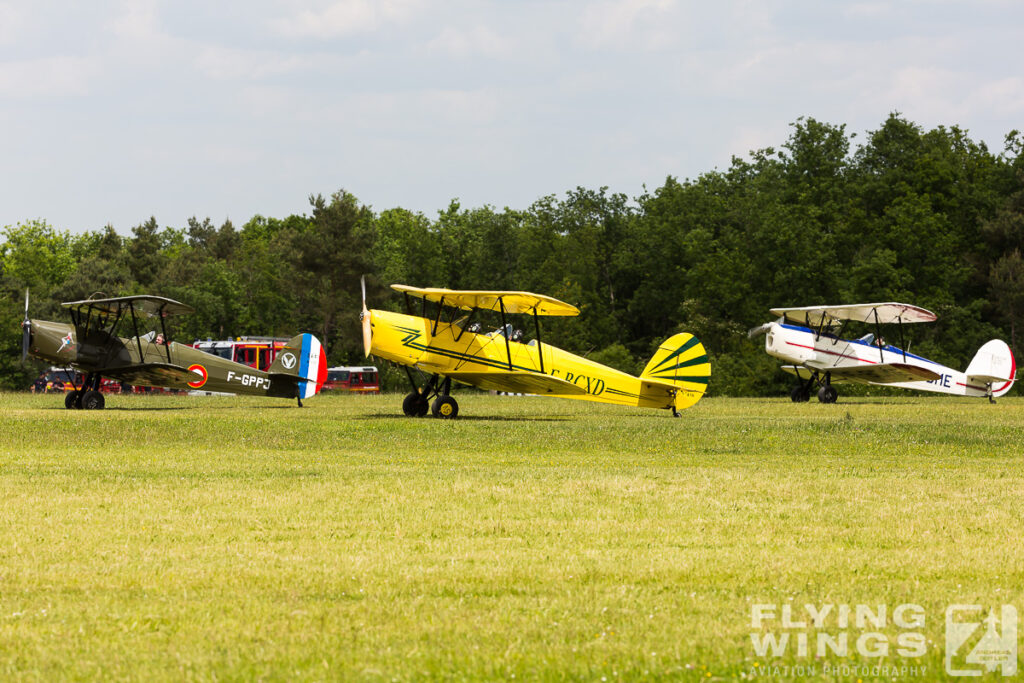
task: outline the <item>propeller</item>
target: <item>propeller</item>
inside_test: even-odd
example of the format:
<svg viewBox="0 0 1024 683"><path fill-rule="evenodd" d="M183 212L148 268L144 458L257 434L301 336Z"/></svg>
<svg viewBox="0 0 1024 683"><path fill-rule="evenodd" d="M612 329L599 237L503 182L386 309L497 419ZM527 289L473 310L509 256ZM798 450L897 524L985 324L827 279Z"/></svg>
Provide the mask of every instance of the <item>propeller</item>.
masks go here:
<svg viewBox="0 0 1024 683"><path fill-rule="evenodd" d="M772 323L766 323L759 326L749 329L747 334L748 338L752 339L759 335L764 334L770 330Z"/></svg>
<svg viewBox="0 0 1024 683"><path fill-rule="evenodd" d="M25 304L25 310L24 319L22 323L23 334L22 335L22 354L21 361L23 365L28 354L31 341L31 322L28 316L29 302L29 291L26 287Z"/></svg>
<svg viewBox="0 0 1024 683"><path fill-rule="evenodd" d="M366 296L365 275L361 277L362 303L362 309L360 315L360 319L362 323L362 330L364 350L366 358L370 355L372 338L371 314L366 305Z"/></svg>

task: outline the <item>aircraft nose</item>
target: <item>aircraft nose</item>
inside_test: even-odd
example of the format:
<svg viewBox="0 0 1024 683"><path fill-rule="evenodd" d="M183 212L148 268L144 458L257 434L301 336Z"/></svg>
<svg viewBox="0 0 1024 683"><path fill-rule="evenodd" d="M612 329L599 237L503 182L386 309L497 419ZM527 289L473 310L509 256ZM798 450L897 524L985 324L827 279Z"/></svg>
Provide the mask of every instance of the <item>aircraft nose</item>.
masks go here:
<svg viewBox="0 0 1024 683"><path fill-rule="evenodd" d="M360 317L362 325L362 330L364 353L365 357L369 357L372 347L372 312L364 307L363 311L360 313Z"/></svg>

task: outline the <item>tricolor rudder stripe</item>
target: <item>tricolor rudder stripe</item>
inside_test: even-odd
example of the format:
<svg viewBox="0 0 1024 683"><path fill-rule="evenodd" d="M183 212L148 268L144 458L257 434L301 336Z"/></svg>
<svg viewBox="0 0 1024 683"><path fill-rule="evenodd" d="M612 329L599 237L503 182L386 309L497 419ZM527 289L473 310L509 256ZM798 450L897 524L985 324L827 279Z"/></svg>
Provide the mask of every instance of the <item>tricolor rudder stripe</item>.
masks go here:
<svg viewBox="0 0 1024 683"><path fill-rule="evenodd" d="M327 373L326 357L321 344L315 336L307 333L302 335L298 374L300 378L298 384L299 398L309 398L320 392L326 379Z"/></svg>
<svg viewBox="0 0 1024 683"><path fill-rule="evenodd" d="M673 384L678 387L675 404L676 408L680 410L694 405L705 393L711 373L710 361L706 351L698 339L689 333L680 333L668 339L661 344L641 376Z"/></svg>

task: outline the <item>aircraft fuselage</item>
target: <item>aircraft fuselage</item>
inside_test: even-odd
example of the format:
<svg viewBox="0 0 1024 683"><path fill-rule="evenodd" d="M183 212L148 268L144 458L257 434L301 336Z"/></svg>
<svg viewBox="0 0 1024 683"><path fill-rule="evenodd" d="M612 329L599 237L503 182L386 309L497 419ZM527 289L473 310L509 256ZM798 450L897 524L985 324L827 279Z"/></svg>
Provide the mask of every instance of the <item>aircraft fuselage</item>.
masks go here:
<svg viewBox="0 0 1024 683"><path fill-rule="evenodd" d="M806 379L815 371L823 374L836 368L855 367L876 364L898 363L920 367L938 374L938 378L926 381L892 382L885 383L862 380L832 380L837 381L857 381L865 384L977 397L986 396L989 390L985 384L972 384L964 373L887 344L879 345L872 341L842 339L827 333L818 334L813 329L788 323L772 322L765 336L765 350L769 355L797 366L797 374L802 379Z"/></svg>
<svg viewBox="0 0 1024 683"><path fill-rule="evenodd" d="M640 407L661 408L684 407L679 401L689 401L686 389L671 390L665 387L535 340L525 344L509 340L498 330L485 335L465 330L456 322L435 321L422 317L374 309L370 312L373 333L370 353L381 358L419 369L427 373L453 377L457 381L491 390L508 391L517 378L498 375L502 373L521 373L527 383L531 376L557 378L579 389L577 394L556 387L541 391L524 388L525 392L568 398ZM470 380L460 378L459 373L479 373Z"/></svg>

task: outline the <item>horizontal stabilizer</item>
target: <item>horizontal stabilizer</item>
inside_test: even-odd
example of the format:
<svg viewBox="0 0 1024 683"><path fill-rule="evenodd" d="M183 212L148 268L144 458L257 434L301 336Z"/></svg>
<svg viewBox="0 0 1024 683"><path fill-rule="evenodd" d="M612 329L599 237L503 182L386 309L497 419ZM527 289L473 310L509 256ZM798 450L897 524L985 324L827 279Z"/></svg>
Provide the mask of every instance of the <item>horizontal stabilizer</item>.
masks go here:
<svg viewBox="0 0 1024 683"><path fill-rule="evenodd" d="M490 390L520 393L564 395L582 395L587 393L586 385L580 386L552 376L526 372L502 371L455 371L441 373L456 381Z"/></svg>

